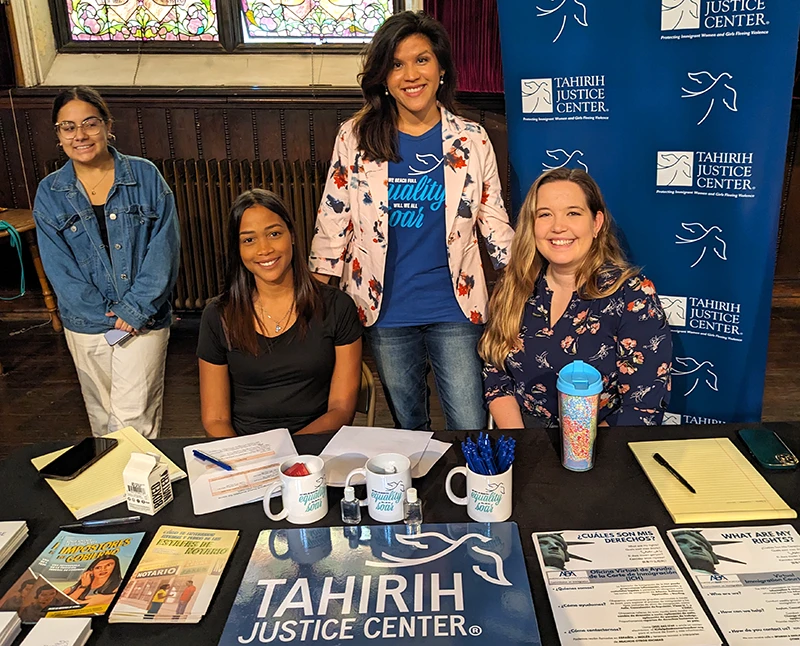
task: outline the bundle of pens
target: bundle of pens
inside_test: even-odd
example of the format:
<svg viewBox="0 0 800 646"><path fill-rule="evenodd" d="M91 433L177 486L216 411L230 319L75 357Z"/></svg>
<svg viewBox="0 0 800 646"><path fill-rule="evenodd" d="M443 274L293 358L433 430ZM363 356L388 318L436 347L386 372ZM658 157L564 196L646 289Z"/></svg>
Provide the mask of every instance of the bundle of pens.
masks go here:
<svg viewBox="0 0 800 646"><path fill-rule="evenodd" d="M509 469L514 460L515 454L515 439L502 436L493 444L492 440L487 433L481 432L476 443L469 435L461 445L464 456L468 466L475 473L483 475L500 475Z"/></svg>

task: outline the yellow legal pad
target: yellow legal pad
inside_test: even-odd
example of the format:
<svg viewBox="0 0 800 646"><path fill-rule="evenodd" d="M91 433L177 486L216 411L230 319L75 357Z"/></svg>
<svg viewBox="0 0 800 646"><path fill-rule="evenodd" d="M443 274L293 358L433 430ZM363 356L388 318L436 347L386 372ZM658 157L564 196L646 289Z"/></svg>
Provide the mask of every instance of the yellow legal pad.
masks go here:
<svg viewBox="0 0 800 646"><path fill-rule="evenodd" d="M676 524L797 518L797 512L789 507L728 438L697 439L632 442L628 444ZM697 493L693 494L652 457L655 452L659 454L694 487Z"/></svg>
<svg viewBox="0 0 800 646"><path fill-rule="evenodd" d="M125 491L123 483L122 473L129 460L132 453L156 453L168 465L171 481L175 481L186 477L186 473L171 461L148 440L130 426L109 434L103 437L118 439L118 445L75 478L67 481L49 479L45 480L78 520L125 501ZM62 449L30 460L38 471L68 449Z"/></svg>

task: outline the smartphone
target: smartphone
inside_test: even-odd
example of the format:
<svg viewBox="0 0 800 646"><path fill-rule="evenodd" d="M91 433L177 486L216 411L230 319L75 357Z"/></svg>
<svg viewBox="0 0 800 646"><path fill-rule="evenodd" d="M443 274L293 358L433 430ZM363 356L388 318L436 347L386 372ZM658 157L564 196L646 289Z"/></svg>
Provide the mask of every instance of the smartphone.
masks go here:
<svg viewBox="0 0 800 646"><path fill-rule="evenodd" d="M798 459L774 431L763 429L741 429L737 433L750 452L760 465L768 469L781 470L795 469L798 465Z"/></svg>
<svg viewBox="0 0 800 646"><path fill-rule="evenodd" d="M118 445L117 439L109 438L102 438L88 437L69 449L42 468L39 473L42 477L60 480L70 480L74 478Z"/></svg>
<svg viewBox="0 0 800 646"><path fill-rule="evenodd" d="M104 336L107 342L111 346L113 346L124 341L130 337L132 333L117 329L113 329L106 332Z"/></svg>

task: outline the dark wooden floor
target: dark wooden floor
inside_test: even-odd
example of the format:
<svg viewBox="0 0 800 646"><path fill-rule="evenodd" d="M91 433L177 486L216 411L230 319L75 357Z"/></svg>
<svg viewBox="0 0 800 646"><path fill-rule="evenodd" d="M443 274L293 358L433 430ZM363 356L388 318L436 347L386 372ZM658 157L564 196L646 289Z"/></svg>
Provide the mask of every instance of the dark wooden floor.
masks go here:
<svg viewBox="0 0 800 646"><path fill-rule="evenodd" d="M39 327L17 334L12 333L39 322L0 319L0 357L6 372L0 379L0 458L20 445L51 440L70 440L86 435L89 427L75 371L63 335L54 333L49 326ZM763 421L800 420L800 302L796 299L784 299L773 306L763 413ZM199 390L197 366L194 354L199 324L199 315L180 317L172 331L166 370L165 408L162 437L186 437L203 435L199 412ZM376 426L391 426L391 419L379 385ZM432 402L433 428L444 428L443 417L437 401ZM356 424L364 424L363 416L357 416Z"/></svg>

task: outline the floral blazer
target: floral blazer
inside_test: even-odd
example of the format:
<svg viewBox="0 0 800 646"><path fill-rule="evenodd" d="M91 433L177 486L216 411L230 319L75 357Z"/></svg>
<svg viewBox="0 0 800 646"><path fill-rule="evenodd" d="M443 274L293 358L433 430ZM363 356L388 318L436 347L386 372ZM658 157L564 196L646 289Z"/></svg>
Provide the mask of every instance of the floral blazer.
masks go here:
<svg viewBox="0 0 800 646"><path fill-rule="evenodd" d="M517 348L506 359L504 370L489 364L484 367L484 384L487 403L501 396L514 396L523 412L538 417L548 426L558 424L557 374L565 365L577 359L590 363L601 373L603 382L598 419L614 426L652 425L661 423L670 395L672 346L670 329L652 282L640 274L629 279L611 296L594 300L583 300L575 293L561 318L550 327L551 292L543 275L539 278L524 311ZM601 275L600 283L611 284L619 275L619 270L614 269Z"/></svg>
<svg viewBox="0 0 800 646"><path fill-rule="evenodd" d="M319 210L309 261L311 271L341 277L340 287L354 299L362 324L369 326L377 320L380 310L387 250L389 209L388 190L388 162L376 162L365 158L357 146L353 119L343 124L338 134L323 198ZM465 316L475 324L485 323L488 296L477 239L476 228L482 234L495 267L500 268L507 265L513 233L503 202L494 151L485 131L480 125L452 114L441 107L443 159L445 166L445 207L448 259L454 293Z"/></svg>

